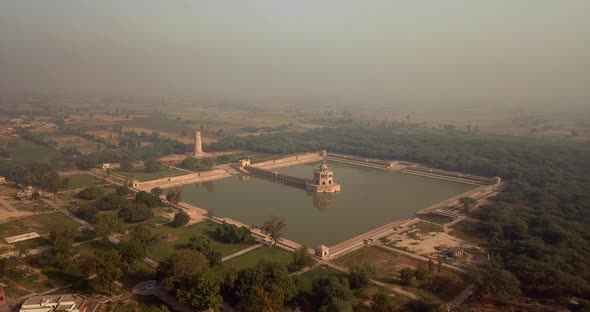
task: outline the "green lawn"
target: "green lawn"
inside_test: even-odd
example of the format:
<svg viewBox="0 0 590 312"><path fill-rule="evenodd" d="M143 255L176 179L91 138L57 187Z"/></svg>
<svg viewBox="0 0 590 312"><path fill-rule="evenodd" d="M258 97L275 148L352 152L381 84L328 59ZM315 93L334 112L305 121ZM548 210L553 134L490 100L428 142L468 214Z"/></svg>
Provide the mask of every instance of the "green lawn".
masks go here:
<svg viewBox="0 0 590 312"><path fill-rule="evenodd" d="M87 228L84 228L77 232L74 238L75 242L81 242L86 241L92 239L96 237L96 233L92 230Z"/></svg>
<svg viewBox="0 0 590 312"><path fill-rule="evenodd" d="M30 161L53 162L62 159L62 154L58 151L52 148L32 142L25 140L19 140L18 144L14 146L7 147L6 149L9 153L11 159L22 161Z"/></svg>
<svg viewBox="0 0 590 312"><path fill-rule="evenodd" d="M47 237L39 237L37 238L31 239L15 243L14 246L19 250L27 250L31 249L36 248L50 244L50 242Z"/></svg>
<svg viewBox="0 0 590 312"><path fill-rule="evenodd" d="M62 176L60 181L68 180L67 186L60 183L60 191L76 189L91 187L95 185L98 180L93 176L89 174L83 173L81 174L72 175L66 176Z"/></svg>
<svg viewBox="0 0 590 312"><path fill-rule="evenodd" d="M0 237L2 238L32 232L36 232L39 234L47 234L54 228L67 226L76 228L81 227L79 223L63 213L58 211L59 212L47 213L23 217L7 223L0 224Z"/></svg>
<svg viewBox="0 0 590 312"><path fill-rule="evenodd" d="M219 241L213 236L218 225L211 222L207 221L185 227L175 228L167 224L155 227L154 232L160 236L169 235L173 236L177 239L169 242L159 239L148 248L148 253L150 257L157 261L161 261L174 252L175 250L184 248L188 243L191 236L196 235L204 235L210 239L212 249L216 251L221 252L224 257L250 246L254 243L240 244L230 244Z"/></svg>
<svg viewBox="0 0 590 312"><path fill-rule="evenodd" d="M217 275L221 276L228 270L232 268L235 269L242 269L251 267L257 264L259 260L264 259L270 261L282 263L286 266L293 261L292 253L281 248L268 246L264 246L246 253L242 255L224 262L214 269Z"/></svg>
<svg viewBox="0 0 590 312"><path fill-rule="evenodd" d="M113 245L109 242L105 243L104 245L103 240L99 240L97 241L93 241L89 243L85 244L82 245L76 248L77 250L77 254L81 255L82 256L92 256L96 250L103 250L113 248Z"/></svg>
<svg viewBox="0 0 590 312"><path fill-rule="evenodd" d="M115 172L117 173L139 181L141 182L153 180L168 177L172 177L176 176L185 175L189 173L183 171L171 168L166 168L164 167L159 171L151 173L147 173L143 168L135 168L131 170L127 171L116 170Z"/></svg>
<svg viewBox="0 0 590 312"><path fill-rule="evenodd" d="M313 279L324 276L329 276L333 275L339 277L346 277L346 274L335 269L323 265L312 269L298 276L297 283L298 288L300 291L311 292Z"/></svg>

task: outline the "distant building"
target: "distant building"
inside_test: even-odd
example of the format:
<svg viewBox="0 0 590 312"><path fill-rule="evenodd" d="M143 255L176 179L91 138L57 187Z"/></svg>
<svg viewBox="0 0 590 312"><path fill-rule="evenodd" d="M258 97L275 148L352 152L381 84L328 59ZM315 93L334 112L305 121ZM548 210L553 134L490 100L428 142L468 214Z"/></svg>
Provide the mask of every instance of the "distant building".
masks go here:
<svg viewBox="0 0 590 312"><path fill-rule="evenodd" d="M314 170L313 178L312 182L306 185L307 190L312 192L319 193L332 193L340 191L341 188L339 183L334 180L333 171L329 170L325 162L323 162L318 169Z"/></svg>
<svg viewBox="0 0 590 312"><path fill-rule="evenodd" d="M21 306L19 312L51 312L56 311L79 312L86 312L88 305L88 299L78 294L66 294L62 295L39 295L28 298Z"/></svg>
<svg viewBox="0 0 590 312"><path fill-rule="evenodd" d="M329 258L330 254L330 252L329 247L328 247L324 245L320 245L314 249L315 256L316 256L322 259L326 259Z"/></svg>
<svg viewBox="0 0 590 312"><path fill-rule="evenodd" d="M461 258L464 254L464 248L462 247L455 247L448 250L448 255L455 258Z"/></svg>
<svg viewBox="0 0 590 312"><path fill-rule="evenodd" d="M28 186L24 188L17 192L16 197L18 199L28 199L32 197L35 192L34 188L32 186Z"/></svg>

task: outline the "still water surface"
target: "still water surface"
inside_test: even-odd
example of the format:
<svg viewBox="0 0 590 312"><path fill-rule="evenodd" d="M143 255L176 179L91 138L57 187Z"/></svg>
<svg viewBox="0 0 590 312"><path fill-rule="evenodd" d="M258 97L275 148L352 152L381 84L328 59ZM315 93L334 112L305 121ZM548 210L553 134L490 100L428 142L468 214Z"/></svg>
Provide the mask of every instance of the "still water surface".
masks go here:
<svg viewBox="0 0 590 312"><path fill-rule="evenodd" d="M335 194L312 194L300 188L255 176L234 176L224 179L183 186L183 201L207 209L212 209L217 217L228 217L244 223L259 226L272 215L286 218L285 238L313 247L322 244L331 246L377 227L398 219L412 217L414 212L474 188L474 186L393 172L328 161L329 168L334 171L335 179L342 185L342 192ZM277 171L300 177L311 177L314 169L318 167L320 163L313 163L278 169Z"/></svg>

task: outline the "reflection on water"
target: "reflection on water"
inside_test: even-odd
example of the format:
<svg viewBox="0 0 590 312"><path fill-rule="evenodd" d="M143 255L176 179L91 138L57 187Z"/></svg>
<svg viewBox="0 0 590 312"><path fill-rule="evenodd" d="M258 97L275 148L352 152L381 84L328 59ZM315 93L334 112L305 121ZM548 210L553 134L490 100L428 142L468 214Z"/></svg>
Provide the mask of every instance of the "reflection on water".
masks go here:
<svg viewBox="0 0 590 312"><path fill-rule="evenodd" d="M308 192L308 194L310 194L313 199L313 206L319 210L321 211L326 210L331 207L334 203L338 194L339 193L312 193Z"/></svg>

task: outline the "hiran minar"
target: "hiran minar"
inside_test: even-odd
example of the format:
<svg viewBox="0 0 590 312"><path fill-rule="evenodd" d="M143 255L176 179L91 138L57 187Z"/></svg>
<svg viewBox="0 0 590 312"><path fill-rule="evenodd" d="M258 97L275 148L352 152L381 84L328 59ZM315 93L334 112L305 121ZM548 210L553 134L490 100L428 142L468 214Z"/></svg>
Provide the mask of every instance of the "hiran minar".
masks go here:
<svg viewBox="0 0 590 312"><path fill-rule="evenodd" d="M306 185L306 190L317 193L332 193L340 191L341 187L339 183L334 180L334 176L333 171L329 170L324 160L318 169L314 170L313 177L312 181Z"/></svg>

